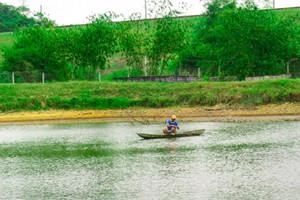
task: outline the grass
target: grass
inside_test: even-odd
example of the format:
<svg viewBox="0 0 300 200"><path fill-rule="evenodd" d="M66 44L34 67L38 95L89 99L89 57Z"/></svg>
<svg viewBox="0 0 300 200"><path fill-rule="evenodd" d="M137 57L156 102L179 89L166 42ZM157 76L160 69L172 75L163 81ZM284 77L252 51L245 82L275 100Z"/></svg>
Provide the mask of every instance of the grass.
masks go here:
<svg viewBox="0 0 300 200"><path fill-rule="evenodd" d="M284 15L289 16L298 15L298 19L296 21L297 25L300 25L300 20L299 16L300 14L300 9L298 8L292 8L288 9L276 10L276 14L277 13L280 15Z"/></svg>
<svg viewBox="0 0 300 200"><path fill-rule="evenodd" d="M95 109L122 109L135 107L152 108L164 108L178 106L184 107L187 106L212 106L220 104L233 106L238 105L263 105L273 103L300 102L300 79L282 79L278 80L268 80L248 82L234 82L218 83L204 82L182 83L168 83L146 82L142 83L136 82L76 82L60 83L38 84L0 84L0 112L43 110L55 109L62 110L68 110L72 109L76 110Z"/></svg>

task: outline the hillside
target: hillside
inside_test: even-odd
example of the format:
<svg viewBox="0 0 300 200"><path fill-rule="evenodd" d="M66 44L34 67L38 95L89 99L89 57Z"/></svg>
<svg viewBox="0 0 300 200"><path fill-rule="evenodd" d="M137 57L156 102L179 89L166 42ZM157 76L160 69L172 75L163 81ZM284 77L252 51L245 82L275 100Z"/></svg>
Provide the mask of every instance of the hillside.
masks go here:
<svg viewBox="0 0 300 200"><path fill-rule="evenodd" d="M13 38L13 34L11 32L7 32L5 33L0 33L0 65L1 67L4 58L3 57L3 50L4 48L12 45L14 40ZM300 8L288 8L284 9L276 10L274 11L280 15L285 16L297 15L296 14L300 15ZM195 24L199 17L203 17L201 16L196 16L192 17L178 18L181 20L187 20L190 22L188 23L193 23ZM118 62L121 60L119 59L114 58L113 61L114 62ZM300 26L300 18L298 19L296 23ZM117 63L111 63L111 66L113 66ZM111 72L114 71L114 69L110 69L109 71ZM116 69L115 70L119 70L120 67ZM124 66L124 64L121 64L121 66Z"/></svg>

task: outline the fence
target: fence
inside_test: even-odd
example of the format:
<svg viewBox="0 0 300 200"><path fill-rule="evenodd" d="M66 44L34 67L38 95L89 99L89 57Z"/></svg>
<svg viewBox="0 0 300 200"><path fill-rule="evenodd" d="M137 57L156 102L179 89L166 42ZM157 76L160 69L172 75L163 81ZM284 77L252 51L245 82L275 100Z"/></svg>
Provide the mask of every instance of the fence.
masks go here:
<svg viewBox="0 0 300 200"><path fill-rule="evenodd" d="M169 82L185 82L202 81L201 75L199 70L198 76L193 75L181 76L150 76L128 77L130 76L125 77L113 78L109 79L105 77L105 73L98 72L92 73L87 73L79 79L72 78L64 81L73 81L77 80L94 81L117 80L126 81L146 81ZM31 72L0 72L0 83L13 83L11 84L20 83L45 83L56 82L60 81L55 73L48 73L33 71ZM297 73L272 76L267 76L245 77L246 81L259 80L269 79L290 78L300 78L300 72ZM222 76L218 77L210 77L209 81L215 82L222 81L220 82L229 81L238 81L238 78L235 76Z"/></svg>
<svg viewBox="0 0 300 200"><path fill-rule="evenodd" d="M170 82L168 83L177 82L188 82L201 81L201 78L198 78L198 76L143 76L139 77L135 77L119 78L114 78L114 80L129 81L135 81L142 82L147 81L164 82Z"/></svg>
<svg viewBox="0 0 300 200"><path fill-rule="evenodd" d="M10 83L14 84L17 83L43 83L56 82L60 80L56 74L54 73L49 73L34 71L30 71L32 72L0 72L0 83ZM88 73L83 77L79 80L99 81L101 81L101 74L97 72L98 73ZM77 80L79 79L70 78L69 81L73 80Z"/></svg>

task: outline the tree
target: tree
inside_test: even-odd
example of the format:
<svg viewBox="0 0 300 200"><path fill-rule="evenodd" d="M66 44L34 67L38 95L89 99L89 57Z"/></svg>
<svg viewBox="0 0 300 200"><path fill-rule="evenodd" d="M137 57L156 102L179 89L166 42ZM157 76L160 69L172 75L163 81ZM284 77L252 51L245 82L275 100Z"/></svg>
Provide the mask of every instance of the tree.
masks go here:
<svg viewBox="0 0 300 200"><path fill-rule="evenodd" d="M160 73L161 75L171 59L175 59L178 55L179 51L185 46L186 42L186 37L185 39L187 29L184 22L178 19L173 18L173 13L169 13L169 14L162 18L155 21L155 26L154 30L153 41L149 57L151 68L152 73L156 73L155 72L161 61L161 66Z"/></svg>
<svg viewBox="0 0 300 200"><path fill-rule="evenodd" d="M150 32L145 30L145 27L148 31L149 29L149 22L144 20L141 20L141 16L139 14L135 13L133 14L132 14L129 21L124 21L120 23L118 23L119 27L117 31L119 45L122 52L125 56L126 57L127 65L138 69L142 69L144 65L144 56L147 55L148 48L148 44L150 40Z"/></svg>
<svg viewBox="0 0 300 200"><path fill-rule="evenodd" d="M27 8L23 7L20 7L16 8L16 7L0 3L0 32L7 31L11 31L15 29L16 28L23 26L30 26L35 24L36 23L34 19L33 18L29 18L25 15L21 13L22 11L23 10Z"/></svg>
<svg viewBox="0 0 300 200"><path fill-rule="evenodd" d="M92 23L87 25L82 31L82 35L77 42L80 46L79 53L82 65L88 67L93 71L97 69L104 69L108 58L112 56L117 50L118 42L116 32L117 28L117 24L111 21L118 16L113 13L108 13L100 16L91 18Z"/></svg>
<svg viewBox="0 0 300 200"><path fill-rule="evenodd" d="M46 27L48 28L56 26L56 25L55 21L50 19L45 16L45 13L39 12L35 13L34 15L36 18L36 24L40 26Z"/></svg>
<svg viewBox="0 0 300 200"><path fill-rule="evenodd" d="M15 34L15 42L13 46L5 51L5 58L3 70L12 71L31 71L35 70L49 72L54 72L59 76L59 80L65 80L70 78L79 79L85 78L83 73L93 73L98 69L104 69L107 59L116 52L117 48L116 24L111 21L112 15L103 15L101 16L92 18L92 23L82 27L68 28L54 28L52 27L48 28L43 26L39 27L38 26L19 29Z"/></svg>
<svg viewBox="0 0 300 200"><path fill-rule="evenodd" d="M170 60L176 59L179 53L182 49L186 43L187 28L187 24L182 20L174 18L182 12L176 9L170 0L161 0L159 1L150 1L149 5L151 14L158 18L152 23L155 24L151 27L152 31L147 31L151 33L150 37L150 41L148 45L149 50L147 51L147 55L149 59L150 70L150 74L154 74L158 73L162 74L165 69L168 65ZM185 4L179 9L186 9Z"/></svg>
<svg viewBox="0 0 300 200"><path fill-rule="evenodd" d="M2 70L11 71L36 71L34 70L49 72L56 72L61 78L63 80L68 77L67 68L67 64L65 59L62 55L64 54L62 50L59 38L59 32L62 30L53 28L49 29L44 27L30 27L26 28L20 29L14 33L15 41L14 45L12 47L5 50L4 53L5 58Z"/></svg>
<svg viewBox="0 0 300 200"><path fill-rule="evenodd" d="M7 31L12 31L17 28L23 27L27 27L36 25L40 26L44 26L46 25L47 27L54 26L55 22L45 17L44 14L40 13L35 14L36 18L32 17L29 17L23 13L31 11L28 8L24 6L16 7L13 6L0 3L0 32Z"/></svg>
<svg viewBox="0 0 300 200"><path fill-rule="evenodd" d="M214 1L208 8L206 22L201 24L198 29L198 33L194 45L197 52L196 56L199 60L199 65L209 76L222 75L235 75L241 78L248 76L285 73L285 60L296 54L299 43L298 30L293 18L287 19L286 18L280 19L273 11L267 10L259 10L255 4L247 2L243 7L238 7L235 1L225 4L220 4L220 1Z"/></svg>

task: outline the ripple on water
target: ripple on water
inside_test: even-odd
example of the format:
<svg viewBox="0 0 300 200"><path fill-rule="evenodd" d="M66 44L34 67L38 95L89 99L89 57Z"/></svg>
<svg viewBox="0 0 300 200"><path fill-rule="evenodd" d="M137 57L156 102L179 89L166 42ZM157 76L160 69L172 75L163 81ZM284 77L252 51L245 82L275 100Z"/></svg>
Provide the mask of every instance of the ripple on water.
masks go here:
<svg viewBox="0 0 300 200"><path fill-rule="evenodd" d="M162 125L158 124L148 125L135 125L126 123L51 125L4 126L0 127L0 197L6 199L80 198L103 199L268 199L299 199L300 177L300 122L279 122L277 123L181 123L181 130L189 130L205 128L206 132L202 136L188 138L148 140L142 140L134 133L139 132L160 132Z"/></svg>

